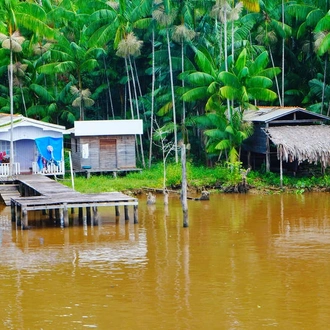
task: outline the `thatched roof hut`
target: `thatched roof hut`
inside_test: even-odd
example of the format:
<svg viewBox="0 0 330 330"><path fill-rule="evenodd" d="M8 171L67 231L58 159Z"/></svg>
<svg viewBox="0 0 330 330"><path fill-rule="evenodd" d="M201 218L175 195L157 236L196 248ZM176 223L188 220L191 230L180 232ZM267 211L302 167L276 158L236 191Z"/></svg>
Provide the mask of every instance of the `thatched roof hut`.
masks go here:
<svg viewBox="0 0 330 330"><path fill-rule="evenodd" d="M244 120L253 123L254 131L253 135L244 141L243 147L248 166L252 168L258 168L265 165L266 172L272 170L278 171L278 166L282 166L282 161L284 161L284 169L296 173L299 163L306 161L313 163L321 162L323 168L330 163L328 154L330 151L330 131L325 124L330 122L330 118L321 114L317 114L299 107L260 107L259 110L247 110L244 114ZM281 148L282 152L281 157L279 153Z"/></svg>
<svg viewBox="0 0 330 330"><path fill-rule="evenodd" d="M330 126L322 125L314 125L312 126L281 126L265 128L264 130L272 142L276 145L277 149L278 159L283 161L290 162L296 160L298 164L307 161L315 164L320 163L325 169L330 163Z"/></svg>

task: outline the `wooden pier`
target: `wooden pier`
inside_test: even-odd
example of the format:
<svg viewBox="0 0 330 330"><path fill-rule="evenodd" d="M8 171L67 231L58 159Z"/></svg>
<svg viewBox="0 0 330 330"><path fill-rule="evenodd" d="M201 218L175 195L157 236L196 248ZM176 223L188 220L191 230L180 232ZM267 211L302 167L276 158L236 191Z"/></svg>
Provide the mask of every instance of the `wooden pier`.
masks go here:
<svg viewBox="0 0 330 330"><path fill-rule="evenodd" d="M129 220L128 206L133 206L133 211L134 223L138 223L138 200L134 198L119 192L115 192L96 194L84 194L77 192L72 189L61 184L45 176L39 175L18 175L14 182L17 186L20 193L20 197L13 196L10 203L11 207L12 221L16 222L17 226L27 230L28 226L28 215L29 211L48 211L51 218L54 210L60 220L61 225L65 227L69 226L69 210L79 208L79 219L83 219L84 208L86 211L86 216L87 224L98 225L98 207L106 206L115 208L115 215L119 218L119 207L123 206L124 210L125 221Z"/></svg>

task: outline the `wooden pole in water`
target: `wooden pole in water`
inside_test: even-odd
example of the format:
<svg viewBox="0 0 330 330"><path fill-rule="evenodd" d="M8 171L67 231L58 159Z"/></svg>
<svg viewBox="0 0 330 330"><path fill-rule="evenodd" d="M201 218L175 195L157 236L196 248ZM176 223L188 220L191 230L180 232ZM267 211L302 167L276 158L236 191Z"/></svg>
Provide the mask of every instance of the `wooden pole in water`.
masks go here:
<svg viewBox="0 0 330 330"><path fill-rule="evenodd" d="M128 206L126 205L124 205L124 211L125 217L125 221L129 221L129 219Z"/></svg>
<svg viewBox="0 0 330 330"><path fill-rule="evenodd" d="M280 160L280 186L282 189L283 185L283 173L282 154L283 154L282 149L282 145L279 146L280 150L280 156L279 154Z"/></svg>
<svg viewBox="0 0 330 330"><path fill-rule="evenodd" d="M93 212L93 219L92 224L96 226L98 225L98 210L97 206L93 206L92 208Z"/></svg>
<svg viewBox="0 0 330 330"><path fill-rule="evenodd" d="M16 221L16 206L14 202L12 200L11 203L11 221L14 222Z"/></svg>
<svg viewBox="0 0 330 330"><path fill-rule="evenodd" d="M183 143L181 147L181 154L182 174L182 180L181 195L181 199L183 214L183 227L188 227L188 212L187 193L187 185L186 166L186 147L184 143Z"/></svg>
<svg viewBox="0 0 330 330"><path fill-rule="evenodd" d="M80 225L83 224L83 209L81 206L78 210L78 221Z"/></svg>
<svg viewBox="0 0 330 330"><path fill-rule="evenodd" d="M86 207L86 213L87 221L87 225L91 225L91 207Z"/></svg>
<svg viewBox="0 0 330 330"><path fill-rule="evenodd" d="M115 215L116 217L120 217L120 212L119 207L117 204L115 207Z"/></svg>
<svg viewBox="0 0 330 330"><path fill-rule="evenodd" d="M138 205L134 205L133 209L134 217L134 224L137 224L138 222Z"/></svg>
<svg viewBox="0 0 330 330"><path fill-rule="evenodd" d="M23 230L28 229L28 213L26 209L24 208L22 211L22 217L23 219L22 224L22 228L25 229Z"/></svg>
<svg viewBox="0 0 330 330"><path fill-rule="evenodd" d="M21 227L21 209L22 211L21 205L17 204L16 209L16 223L17 227Z"/></svg>
<svg viewBox="0 0 330 330"><path fill-rule="evenodd" d="M68 211L67 203L64 203L63 206L63 213L64 227L68 227L69 226L69 222Z"/></svg>

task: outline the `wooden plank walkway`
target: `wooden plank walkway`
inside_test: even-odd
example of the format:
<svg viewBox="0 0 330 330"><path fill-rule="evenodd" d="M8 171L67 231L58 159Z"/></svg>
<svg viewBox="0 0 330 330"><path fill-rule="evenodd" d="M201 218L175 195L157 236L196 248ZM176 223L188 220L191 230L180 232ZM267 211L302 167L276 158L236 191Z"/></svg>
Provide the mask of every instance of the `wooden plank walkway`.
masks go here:
<svg viewBox="0 0 330 330"><path fill-rule="evenodd" d="M68 209L78 208L82 218L83 208L86 208L87 220L91 217L91 208L93 211L93 224L97 226L97 208L103 206L111 206L116 208L116 215L120 216L118 206L124 206L125 220L129 220L128 211L128 206L133 206L134 223L138 222L137 214L138 200L134 198L119 192L114 192L95 194L84 194L77 192L70 188L45 176L37 175L18 175L17 180L21 194L21 197L11 197L12 221L16 221L17 225L24 229L28 228L28 211L49 210L54 210L59 212L63 226L69 226L68 213Z"/></svg>

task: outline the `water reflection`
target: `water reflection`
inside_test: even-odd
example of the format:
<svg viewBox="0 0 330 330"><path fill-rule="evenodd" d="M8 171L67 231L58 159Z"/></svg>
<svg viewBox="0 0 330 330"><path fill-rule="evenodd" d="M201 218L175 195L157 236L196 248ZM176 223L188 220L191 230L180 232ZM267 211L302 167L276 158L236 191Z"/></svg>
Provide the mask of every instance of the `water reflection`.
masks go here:
<svg viewBox="0 0 330 330"><path fill-rule="evenodd" d="M154 205L147 206L144 199L140 200L138 225L117 220L107 215L110 211L100 212L102 219L100 227L78 226L63 229L37 226L27 231L16 230L9 220L9 210L3 209L0 216L0 316L2 329L74 329L90 328L147 329L254 329L274 327L281 329L327 329L330 321L328 293L330 289L330 271L329 260L330 228L328 219L329 201L327 194L256 196L248 195L212 195L210 201L189 201L189 228L182 228L182 212L179 199L175 196L170 198L168 208L164 208L161 199Z"/></svg>

